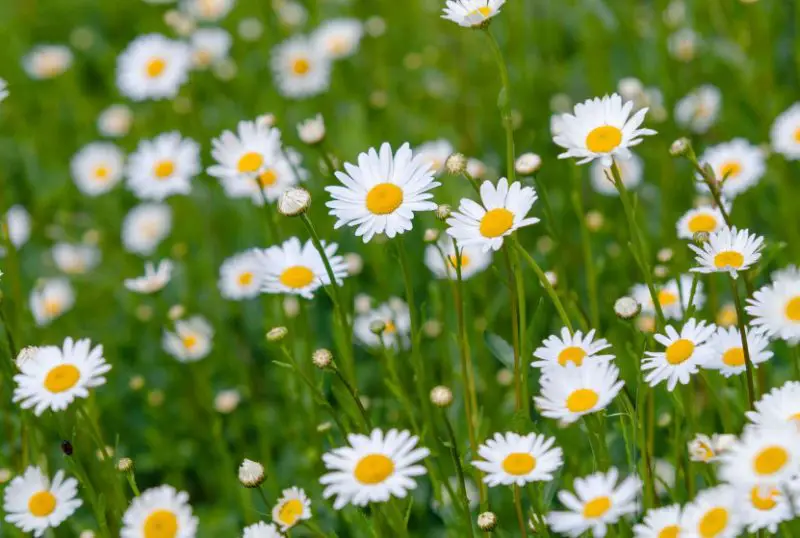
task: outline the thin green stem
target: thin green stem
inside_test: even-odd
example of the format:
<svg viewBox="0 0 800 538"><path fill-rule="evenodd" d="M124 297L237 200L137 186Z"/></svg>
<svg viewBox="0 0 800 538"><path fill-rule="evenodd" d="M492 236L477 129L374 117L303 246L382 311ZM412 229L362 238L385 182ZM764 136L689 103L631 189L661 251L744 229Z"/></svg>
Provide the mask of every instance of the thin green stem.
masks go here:
<svg viewBox="0 0 800 538"><path fill-rule="evenodd" d="M340 370L334 366L333 371L337 377L342 383L348 391L359 410L368 432L372 430L372 426L370 418L359 396L356 388L354 388L342 374Z"/></svg>
<svg viewBox="0 0 800 538"><path fill-rule="evenodd" d="M130 486L132 491L136 497L140 496L140 492L135 478L135 474L133 468L125 473L126 478Z"/></svg>
<svg viewBox="0 0 800 538"><path fill-rule="evenodd" d="M554 289L541 268L531 255L517 243L517 249L523 257L533 269L557 311L561 320L571 333L575 333L573 327L561 301Z"/></svg>
<svg viewBox="0 0 800 538"><path fill-rule="evenodd" d="M525 524L524 512L522 506L520 487L515 484L513 487L513 491L514 503L521 537L528 537L526 522Z"/></svg>
<svg viewBox="0 0 800 538"><path fill-rule="evenodd" d="M754 407L754 403L758 398L754 382L753 367L750 354L747 336L746 323L746 314L741 301L735 279L731 275L729 278L733 297L737 314L737 323L741 340L745 363L749 407L752 411Z"/></svg>
<svg viewBox="0 0 800 538"><path fill-rule="evenodd" d="M468 533L470 537L474 536L473 531L472 520L470 512L469 502L466 491L466 483L459 453L457 441L454 431L447 415L446 410L442 410L442 415L449 438L451 455L455 466L459 483L459 492L463 506L463 510Z"/></svg>
<svg viewBox="0 0 800 538"><path fill-rule="evenodd" d="M507 175L509 182L514 182L516 178L515 169L515 155L513 133L513 122L511 117L510 98L510 85L507 67L501 50L494 36L489 30L487 25L485 31L500 74L502 87L498 97L498 106L500 110L501 119L506 136L506 157Z"/></svg>
<svg viewBox="0 0 800 538"><path fill-rule="evenodd" d="M514 376L515 398L515 407L518 412L523 406L522 396L522 372L520 352L520 332L519 325L518 304L516 301L516 282L515 272L511 261L510 250L512 248L507 242L503 248L503 253L509 280L511 296L509 302L512 325L512 343L514 359Z"/></svg>

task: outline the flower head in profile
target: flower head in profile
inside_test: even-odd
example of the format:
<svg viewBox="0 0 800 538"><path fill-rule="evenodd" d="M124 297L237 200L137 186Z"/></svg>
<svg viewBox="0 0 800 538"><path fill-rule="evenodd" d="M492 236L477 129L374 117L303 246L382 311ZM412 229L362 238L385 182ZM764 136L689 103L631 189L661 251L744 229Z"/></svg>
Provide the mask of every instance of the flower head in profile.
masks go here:
<svg viewBox="0 0 800 538"><path fill-rule="evenodd" d="M752 298L748 298L746 309L747 313L752 316L751 325L763 329L767 335L785 340L792 344L796 344L800 339L800 274L787 272L774 280L772 284L767 285L756 291Z"/></svg>
<svg viewBox="0 0 800 538"><path fill-rule="evenodd" d="M199 21L212 23L217 22L224 18L231 11L235 4L235 0L180 0L180 6L181 10L189 15L193 18Z"/></svg>
<svg viewBox="0 0 800 538"><path fill-rule="evenodd" d="M563 368L545 370L541 379L541 391L539 396L534 397L535 404L543 416L560 420L568 424L576 421L583 416L606 408L622 389L624 382L619 379L619 369L610 362L596 361L588 361L580 367L568 362Z"/></svg>
<svg viewBox="0 0 800 538"><path fill-rule="evenodd" d="M197 69L205 69L222 61L227 58L232 44L232 39L229 33L225 30L221 28L198 28L192 34L190 38L190 42L193 66Z"/></svg>
<svg viewBox="0 0 800 538"><path fill-rule="evenodd" d="M611 347L607 340L600 338L595 339L595 330L591 330L585 335L580 330L572 334L565 326L559 335L552 335L543 341L541 346L534 351L533 356L540 360L532 361L531 366L544 369L563 368L570 364L581 366L586 362L608 362L614 360L614 354L600 353Z"/></svg>
<svg viewBox="0 0 800 538"><path fill-rule="evenodd" d="M702 165L709 165L721 187L721 194L729 200L751 188L759 182L766 170L766 166L764 152L758 147L751 144L745 139L738 138L729 142L723 143L706 149L699 160ZM709 187L703 182L699 180L696 184L700 192L707 192ZM698 180L702 178L698 174Z"/></svg>
<svg viewBox="0 0 800 538"><path fill-rule="evenodd" d="M456 269L460 266L461 280L466 280L477 274L482 272L490 266L492 261L492 253L484 251L478 246L459 247L457 252L452 240L446 237L441 237L436 245L430 245L426 247L424 259L426 265L436 277L442 279L446 278L454 280L458 277Z"/></svg>
<svg viewBox="0 0 800 538"><path fill-rule="evenodd" d="M171 277L173 266L173 262L169 260L163 260L156 266L151 262L145 262L144 272L143 276L124 280L124 285L128 290L144 294L152 294L164 288L169 281Z"/></svg>
<svg viewBox="0 0 800 538"><path fill-rule="evenodd" d="M790 107L776 118L770 130L770 138L772 147L774 151L782 155L789 160L796 160L800 159L800 102L796 102Z"/></svg>
<svg viewBox="0 0 800 538"><path fill-rule="evenodd" d="M330 86L331 60L326 51L320 47L311 39L297 34L273 48L272 53L271 64L275 85L283 96L293 99L303 99L324 93Z"/></svg>
<svg viewBox="0 0 800 538"><path fill-rule="evenodd" d="M688 384L692 375L697 373L700 367L710 360L714 353L713 349L708 345L708 341L717 329L715 325L690 318L679 331L669 325L665 326L665 334L658 334L654 335L655 340L665 347L664 351L655 352L647 351L641 367L645 375L645 381L654 387L662 382L666 381L668 390L672 392L679 381L682 385Z"/></svg>
<svg viewBox="0 0 800 538"><path fill-rule="evenodd" d="M472 461L473 465L485 473L484 482L490 487L501 485L516 485L521 487L530 482L553 480L553 475L563 464L563 452L561 448L554 446L555 438L532 433L523 436L513 432L503 434L497 433L478 448L478 453L482 459Z"/></svg>
<svg viewBox="0 0 800 538"><path fill-rule="evenodd" d="M781 428L787 425L794 425L800 432L800 381L791 380L778 387L773 388L769 393L763 395L759 400L754 403L754 410L746 413L749 422L757 427L768 428Z"/></svg>
<svg viewBox="0 0 800 538"><path fill-rule="evenodd" d="M31 466L26 469L24 473L14 478L5 488L4 501L5 520L26 533L31 533L37 538L43 536L47 529L58 527L82 505L77 493L78 482L73 478L65 478L64 471L58 471L51 481L40 468Z"/></svg>
<svg viewBox="0 0 800 538"><path fill-rule="evenodd" d="M120 538L139 538L151 536L170 536L176 538L194 538L197 532L198 520L193 514L187 493L178 491L169 485L163 485L145 491L133 499L123 516Z"/></svg>
<svg viewBox="0 0 800 538"><path fill-rule="evenodd" d="M163 336L162 343L164 350L181 362L195 362L207 356L211 350L214 331L208 322L202 316L195 316L185 320L179 320L175 322L175 332L165 331Z"/></svg>
<svg viewBox="0 0 800 538"><path fill-rule="evenodd" d="M176 97L180 88L187 81L191 60L191 53L188 45L180 41L173 40L159 34L146 34L135 38L117 58L116 74L117 86L122 94L132 100L136 101L168 99Z"/></svg>
<svg viewBox="0 0 800 538"><path fill-rule="evenodd" d="M304 245L295 236L280 245L255 252L255 258L261 278L261 291L272 294L290 294L299 295L307 299L312 299L316 290L331 283L322 257L309 239ZM335 243L323 243L322 245L333 271L337 286L341 286L347 274L347 265L342 256L336 254L339 246Z"/></svg>
<svg viewBox="0 0 800 538"><path fill-rule="evenodd" d="M685 312L690 306L690 301L698 309L702 308L705 303L704 287L702 282L697 282L694 297L690 296L694 280L690 275L681 275L678 279L674 279L657 288L657 298L665 318L678 320L683 318ZM651 315L656 313L652 297L647 286L643 284L635 284L631 290L631 295L642 307L642 313Z"/></svg>
<svg viewBox="0 0 800 538"><path fill-rule="evenodd" d="M312 517L311 508L311 503L303 490L297 487L292 487L283 490L281 496L272 510L272 518L280 527L283 532Z"/></svg>
<svg viewBox="0 0 800 538"><path fill-rule="evenodd" d="M64 242L60 242L53 245L52 252L53 259L57 267L63 272L70 275L74 275L85 274L93 269L100 261L101 256L100 251L96 246L88 244L76 244Z"/></svg>
<svg viewBox="0 0 800 538"><path fill-rule="evenodd" d="M429 164L434 174L438 175L444 172L448 158L454 153L454 149L451 143L445 139L439 139L432 141L423 143L414 149L414 155L421 157L423 161Z"/></svg>
<svg viewBox="0 0 800 538"><path fill-rule="evenodd" d="M149 203L142 203L129 211L122 222L122 240L124 248L128 251L143 256L147 256L153 253L158 246L170 233L172 226L172 214L170 206L165 204Z"/></svg>
<svg viewBox="0 0 800 538"><path fill-rule="evenodd" d="M443 13L442 18L449 20L463 27L480 27L500 12L500 8L504 5L506 0L447 0Z"/></svg>
<svg viewBox="0 0 800 538"><path fill-rule="evenodd" d="M339 18L325 21L315 30L310 39L318 49L323 51L330 59L341 59L351 56L357 52L359 44L364 32L363 23L357 19L349 18Z"/></svg>
<svg viewBox="0 0 800 538"><path fill-rule="evenodd" d="M30 78L39 80L53 78L60 75L71 67L73 60L73 53L68 47L61 45L37 45L23 57L22 61L23 67Z"/></svg>
<svg viewBox="0 0 800 538"><path fill-rule="evenodd" d="M761 251L764 246L763 237L752 234L747 230L739 230L735 227L731 228L725 228L711 234L708 241L699 246L692 244L687 245L696 253L697 267L690 270L702 273L727 272L734 278L738 278L738 271L746 271L761 258Z"/></svg>
<svg viewBox="0 0 800 538"><path fill-rule="evenodd" d="M153 139L140 141L137 150L130 155L127 167L128 187L139 199L146 200L162 201L170 196L178 194L188 195L191 190L191 181L201 170L199 145L191 139L182 137L178 131L160 134Z"/></svg>
<svg viewBox="0 0 800 538"><path fill-rule="evenodd" d="M676 103L675 110L675 121L681 127L700 134L707 132L716 121L721 108L722 96L721 91L715 86L708 84L696 88Z"/></svg>
<svg viewBox="0 0 800 538"><path fill-rule="evenodd" d="M691 461L706 463L717 461L720 456L725 450L731 446L732 442L736 440L735 436L728 434L713 434L710 436L698 433L688 444L687 448L689 455Z"/></svg>
<svg viewBox="0 0 800 538"><path fill-rule="evenodd" d="M72 176L76 185L83 194L94 197L108 192L121 181L124 171L124 154L115 144L108 142L94 142L85 146L74 155L70 164Z"/></svg>
<svg viewBox="0 0 800 538"><path fill-rule="evenodd" d="M102 136L114 138L122 137L128 134L133 120L133 113L128 106L121 104L116 104L108 107L99 114L97 120L97 128Z"/></svg>
<svg viewBox="0 0 800 538"><path fill-rule="evenodd" d="M37 325L40 326L45 326L71 309L74 304L75 299L75 295L72 287L68 280L64 278L47 279L39 286L32 291L30 297L30 307Z"/></svg>

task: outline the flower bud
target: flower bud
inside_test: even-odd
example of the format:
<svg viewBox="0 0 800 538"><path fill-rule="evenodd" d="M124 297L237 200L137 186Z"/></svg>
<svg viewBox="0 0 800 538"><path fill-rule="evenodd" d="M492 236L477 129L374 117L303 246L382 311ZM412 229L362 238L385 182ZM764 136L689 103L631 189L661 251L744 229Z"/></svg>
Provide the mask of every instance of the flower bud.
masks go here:
<svg viewBox="0 0 800 538"><path fill-rule="evenodd" d="M123 457L118 460L116 467L119 472L125 473L133 471L134 467L134 463L131 458Z"/></svg>
<svg viewBox="0 0 800 538"><path fill-rule="evenodd" d="M542 160L540 156L534 153L524 153L518 157L515 163L515 169L518 174L525 176L532 175L540 169L542 162Z"/></svg>
<svg viewBox="0 0 800 538"><path fill-rule="evenodd" d="M437 218L443 221L449 218L452 212L451 206L446 204L442 204L436 207L436 214Z"/></svg>
<svg viewBox="0 0 800 538"><path fill-rule="evenodd" d="M633 297L625 296L618 299L617 300L614 305L614 309L616 314L620 319L629 320L637 316L641 310L641 306Z"/></svg>
<svg viewBox="0 0 800 538"><path fill-rule="evenodd" d="M467 167L467 159L463 154L459 153L454 153L447 158L445 162L445 167L448 173L454 175L458 175L464 173Z"/></svg>
<svg viewBox="0 0 800 538"><path fill-rule="evenodd" d="M333 356L330 350L323 348L321 348L314 351L312 355L312 362L317 368L321 369L325 369L329 367L333 361Z"/></svg>
<svg viewBox="0 0 800 538"><path fill-rule="evenodd" d="M297 126L298 135L301 141L309 145L314 145L319 143L325 138L326 131L323 118L321 114L317 114L316 116L300 123Z"/></svg>
<svg viewBox="0 0 800 538"><path fill-rule="evenodd" d="M683 156L687 154L691 146L691 144L688 138L683 137L674 141L671 145L669 150L670 154L674 157L678 157Z"/></svg>
<svg viewBox="0 0 800 538"><path fill-rule="evenodd" d="M288 328L281 326L275 327L269 330L266 335L266 339L270 342L278 342L285 338L288 333Z"/></svg>
<svg viewBox="0 0 800 538"><path fill-rule="evenodd" d="M265 471L263 465L257 462L248 459L244 459L239 468L238 475L239 480L242 485L248 488L254 488L259 486L264 482L265 476Z"/></svg>
<svg viewBox="0 0 800 538"><path fill-rule="evenodd" d="M373 334L378 335L382 334L386 328L386 323L382 320L373 320L369 325L369 329Z"/></svg>
<svg viewBox="0 0 800 538"><path fill-rule="evenodd" d="M424 242L429 243L433 243L438 239L439 235L439 230L433 228L429 228L425 230L423 238Z"/></svg>
<svg viewBox="0 0 800 538"><path fill-rule="evenodd" d="M433 404L438 407L443 408L449 407L452 403L453 399L453 393L447 386L435 386L430 393L430 399Z"/></svg>
<svg viewBox="0 0 800 538"><path fill-rule="evenodd" d="M311 203L311 194L305 189L298 187L294 187L283 192L278 201L277 205L279 213L285 216L292 217L305 213L308 209Z"/></svg>
<svg viewBox="0 0 800 538"><path fill-rule="evenodd" d="M497 516L492 512L487 511L479 514L477 521L478 526L481 531L488 532L492 531L496 528L497 524Z"/></svg>

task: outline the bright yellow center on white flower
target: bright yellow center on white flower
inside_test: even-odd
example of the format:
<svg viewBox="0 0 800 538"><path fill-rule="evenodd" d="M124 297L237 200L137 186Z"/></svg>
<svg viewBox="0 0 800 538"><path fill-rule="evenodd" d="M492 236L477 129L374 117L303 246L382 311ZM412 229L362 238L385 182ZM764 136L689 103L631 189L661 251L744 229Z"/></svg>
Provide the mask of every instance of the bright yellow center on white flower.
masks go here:
<svg viewBox="0 0 800 538"><path fill-rule="evenodd" d="M294 526L298 519L303 513L303 503L298 499L292 499L285 502L279 509L277 519L284 525L289 527Z"/></svg>
<svg viewBox="0 0 800 538"><path fill-rule="evenodd" d="M51 369L45 378L44 383L45 388L52 393L60 393L71 389L80 379L81 375L78 368L71 364L61 364Z"/></svg>
<svg viewBox="0 0 800 538"><path fill-rule="evenodd" d="M354 470L354 475L357 481L362 484L373 485L381 483L394 473L394 462L388 457L382 454L371 454L362 458L357 464Z"/></svg>
<svg viewBox="0 0 800 538"><path fill-rule="evenodd" d="M146 65L146 74L148 78L157 78L162 74L166 67L166 62L163 58L155 57L149 60Z"/></svg>
<svg viewBox="0 0 800 538"><path fill-rule="evenodd" d="M594 407L597 403L599 399L599 395L593 389L578 389L570 394L566 402L566 406L571 412L576 413L586 412Z"/></svg>
<svg viewBox="0 0 800 538"><path fill-rule="evenodd" d="M774 488L764 488L756 486L751 489L750 495L751 503L756 509L764 511L772 510L777 504L776 496L777 498L779 495L779 491Z"/></svg>
<svg viewBox="0 0 800 538"><path fill-rule="evenodd" d="M97 180L104 182L109 178L110 174L110 170L107 166L103 165L98 165L94 170L94 175Z"/></svg>
<svg viewBox="0 0 800 538"><path fill-rule="evenodd" d="M622 140L622 132L619 128L607 125L603 125L592 130L587 136L585 142L588 150L597 153L608 153L618 147Z"/></svg>
<svg viewBox="0 0 800 538"><path fill-rule="evenodd" d="M723 363L728 366L735 367L741 366L745 363L745 359L744 355L743 348L739 347L733 347L724 352L722 359Z"/></svg>
<svg viewBox="0 0 800 538"><path fill-rule="evenodd" d="M707 444L701 441L698 443L700 449L703 453L702 457L703 461L708 461L712 460L715 456L713 449Z"/></svg>
<svg viewBox="0 0 800 538"><path fill-rule="evenodd" d="M159 179L166 179L170 177L173 173L175 169L174 161L169 160L162 160L155 164L153 172L155 176Z"/></svg>
<svg viewBox="0 0 800 538"><path fill-rule="evenodd" d="M470 257L462 253L461 256L461 269L466 268L470 263ZM454 269L458 267L458 260L456 255L450 255L448 258L450 264Z"/></svg>
<svg viewBox="0 0 800 538"><path fill-rule="evenodd" d="M723 164L720 168L720 180L723 181L726 179L731 179L737 177L741 173L742 169L741 164L737 161L730 161Z"/></svg>
<svg viewBox="0 0 800 538"><path fill-rule="evenodd" d="M56 299L46 299L43 305L43 309L46 315L52 317L56 316L60 314L62 310L62 304L60 300Z"/></svg>
<svg viewBox="0 0 800 538"><path fill-rule="evenodd" d="M240 286L246 286L250 285L253 281L254 275L252 271L247 271L242 273L238 276L237 281Z"/></svg>
<svg viewBox="0 0 800 538"><path fill-rule="evenodd" d="M670 291L666 290L661 290L658 295L658 299L661 306L670 306L678 302L678 296L674 293Z"/></svg>
<svg viewBox="0 0 800 538"><path fill-rule="evenodd" d="M782 470L789 460L789 453L785 448L778 446L771 446L760 451L753 461L753 468L756 473L763 476L772 475Z"/></svg>
<svg viewBox="0 0 800 538"><path fill-rule="evenodd" d="M395 323L391 320L386 320L384 329L383 334L393 334L397 332L397 328Z"/></svg>
<svg viewBox="0 0 800 538"><path fill-rule="evenodd" d="M607 496L599 496L589 501L584 505L583 514L584 518L590 519L602 517L611 507L611 499Z"/></svg>
<svg viewBox="0 0 800 538"><path fill-rule="evenodd" d="M536 465L536 458L527 453L511 453L502 461L502 468L506 473L517 476L526 475L535 469Z"/></svg>
<svg viewBox="0 0 800 538"><path fill-rule="evenodd" d="M499 237L506 233L513 225L514 214L510 211L504 208L496 208L486 212L482 218L480 223L479 230L482 236L489 238Z"/></svg>
<svg viewBox="0 0 800 538"><path fill-rule="evenodd" d="M241 156L237 164L237 170L241 173L249 173L257 171L262 165L264 161L263 157L260 153L254 152L248 152Z"/></svg>
<svg viewBox="0 0 800 538"><path fill-rule="evenodd" d="M800 322L800 296L795 296L786 304L785 313L788 319L794 322Z"/></svg>
<svg viewBox="0 0 800 538"><path fill-rule="evenodd" d="M28 505L28 509L31 514L36 517L45 517L51 514L55 510L57 502L55 497L50 491L43 490L34 494L29 498Z"/></svg>
<svg viewBox="0 0 800 538"><path fill-rule="evenodd" d="M800 127L799 127L795 129L793 137L795 142L800 143Z"/></svg>
<svg viewBox="0 0 800 538"><path fill-rule="evenodd" d="M469 16L473 16L479 14L485 18L489 17L491 14L491 8L487 6L483 6L472 11L467 15Z"/></svg>
<svg viewBox="0 0 800 538"><path fill-rule="evenodd" d="M192 334L190 334L183 337L182 340L183 345L187 350L191 350L198 345L198 337Z"/></svg>
<svg viewBox="0 0 800 538"><path fill-rule="evenodd" d="M721 534L727 527L729 517L728 512L725 508L717 507L708 511L700 520L697 530L701 538L715 538Z"/></svg>
<svg viewBox="0 0 800 538"><path fill-rule="evenodd" d="M693 233L704 232L711 232L715 230L717 226L717 221L713 216L706 214L700 214L691 218L688 223L689 231Z"/></svg>
<svg viewBox="0 0 800 538"><path fill-rule="evenodd" d="M730 250L732 251L723 251L715 255L714 262L715 266L719 269L730 267L737 269L743 265L744 261L743 255L739 252Z"/></svg>
<svg viewBox="0 0 800 538"><path fill-rule="evenodd" d="M311 65L308 59L304 58L297 58L292 62L291 67L292 73L298 76L304 76L310 71Z"/></svg>
<svg viewBox="0 0 800 538"><path fill-rule="evenodd" d="M676 525L670 525L665 527L661 530L657 536L657 538L678 538L679 534L680 527Z"/></svg>
<svg viewBox="0 0 800 538"><path fill-rule="evenodd" d="M166 510L155 510L146 518L143 529L144 538L174 538L178 533L178 520L176 516L172 511Z"/></svg>
<svg viewBox="0 0 800 538"><path fill-rule="evenodd" d="M283 271L280 277L280 282L287 287L294 289L300 289L305 287L312 283L314 279L314 273L307 267L298 265L290 267Z"/></svg>
<svg viewBox="0 0 800 538"><path fill-rule="evenodd" d="M689 340L685 339L679 339L668 346L665 354L667 362L673 365L677 365L683 363L691 357L695 348L695 344Z"/></svg>
<svg viewBox="0 0 800 538"><path fill-rule="evenodd" d="M366 206L369 211L376 215L385 215L393 212L402 204L404 197L403 189L392 183L380 183L369 190L366 199Z"/></svg>
<svg viewBox="0 0 800 538"><path fill-rule="evenodd" d="M573 363L577 366L581 366L583 361L587 354L582 348L575 346L570 346L563 349L558 356L558 361L561 366L566 366L567 363Z"/></svg>
<svg viewBox="0 0 800 538"><path fill-rule="evenodd" d="M278 178L277 172L274 169L270 168L260 174L258 178L259 183L263 189L271 186L275 184Z"/></svg>

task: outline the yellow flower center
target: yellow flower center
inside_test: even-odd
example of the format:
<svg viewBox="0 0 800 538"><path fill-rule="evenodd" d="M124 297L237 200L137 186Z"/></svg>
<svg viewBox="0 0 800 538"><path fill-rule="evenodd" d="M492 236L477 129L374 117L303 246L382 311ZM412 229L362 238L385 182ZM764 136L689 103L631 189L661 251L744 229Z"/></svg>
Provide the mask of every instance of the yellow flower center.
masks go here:
<svg viewBox="0 0 800 538"><path fill-rule="evenodd" d="M189 350L193 349L198 343L198 339L197 336L191 334L183 337L182 342L185 348Z"/></svg>
<svg viewBox="0 0 800 538"><path fill-rule="evenodd" d="M713 449L707 444L701 441L699 443L700 448L703 452L703 461L708 461L712 460L715 456Z"/></svg>
<svg viewBox="0 0 800 538"><path fill-rule="evenodd" d="M488 18L491 14L491 8L487 6L483 6L472 11L467 15L469 16L473 16L479 14L485 18Z"/></svg>
<svg viewBox="0 0 800 538"><path fill-rule="evenodd" d="M43 307L45 314L51 317L56 316L60 314L62 310L62 304L60 300L54 299L45 299Z"/></svg>
<svg viewBox="0 0 800 538"><path fill-rule="evenodd" d="M670 306L677 303L678 297L676 294L666 290L661 290L658 295L658 299L661 306Z"/></svg>
<svg viewBox="0 0 800 538"><path fill-rule="evenodd" d="M723 363L729 366L734 367L741 366L745 363L745 359L744 355L743 348L739 347L733 347L724 352L722 359Z"/></svg>
<svg viewBox="0 0 800 538"><path fill-rule="evenodd" d="M665 353L667 362L673 365L677 365L683 363L691 357L695 348L695 344L687 339L679 339L668 346Z"/></svg>
<svg viewBox="0 0 800 538"><path fill-rule="evenodd" d="M462 253L461 256L461 269L466 268L470 263L470 257ZM455 254L448 257L450 264L454 269L458 267L458 260Z"/></svg>
<svg viewBox="0 0 800 538"><path fill-rule="evenodd" d="M800 412L799 412L790 416L787 420L790 421L797 421L799 426L800 424Z"/></svg>
<svg viewBox="0 0 800 538"><path fill-rule="evenodd" d="M240 173L249 173L257 171L262 165L264 161L263 157L260 153L254 152L248 152L241 156L237 164L237 168Z"/></svg>
<svg viewBox="0 0 800 538"><path fill-rule="evenodd" d="M489 238L499 237L506 233L513 225L514 214L510 211L504 208L496 208L486 212L482 218L480 223L479 230L482 236Z"/></svg>
<svg viewBox="0 0 800 538"><path fill-rule="evenodd" d="M172 511L166 510L155 510L146 518L143 529L144 538L173 538L177 536L178 532L178 521L176 516Z"/></svg>
<svg viewBox="0 0 800 538"><path fill-rule="evenodd" d="M787 463L789 459L789 454L785 448L778 446L771 446L764 449L758 454L753 462L753 467L755 472L760 475L771 475L780 471Z"/></svg>
<svg viewBox="0 0 800 538"><path fill-rule="evenodd" d="M277 172L273 168L268 168L263 172L259 175L258 180L262 188L266 188L271 186L275 184L278 178Z"/></svg>
<svg viewBox="0 0 800 538"><path fill-rule="evenodd" d="M723 181L730 178L734 178L740 174L742 170L741 164L737 161L730 161L723 164L720 168L720 180Z"/></svg>
<svg viewBox="0 0 800 538"><path fill-rule="evenodd" d="M503 460L502 465L503 470L509 474L517 476L526 475L535 469L536 465L536 458L527 453L511 453Z"/></svg>
<svg viewBox="0 0 800 538"><path fill-rule="evenodd" d="M693 233L702 232L711 232L715 230L717 226L716 218L707 214L700 214L691 218L688 223L689 231Z"/></svg>
<svg viewBox="0 0 800 538"><path fill-rule="evenodd" d="M657 536L657 538L678 538L679 534L680 527L677 525L672 525L664 527Z"/></svg>
<svg viewBox="0 0 800 538"><path fill-rule="evenodd" d="M582 348L575 346L570 346L563 349L558 356L558 361L561 366L565 366L569 362L573 363L577 366L581 366L583 361L587 354Z"/></svg>
<svg viewBox="0 0 800 538"><path fill-rule="evenodd" d="M800 143L800 127L798 127L794 132L794 138L795 142Z"/></svg>
<svg viewBox="0 0 800 538"><path fill-rule="evenodd" d="M95 168L94 173L95 178L101 182L105 182L109 178L110 174L110 169L104 165L100 165Z"/></svg>
<svg viewBox="0 0 800 538"><path fill-rule="evenodd" d="M247 271L242 273L238 276L237 281L240 286L249 286L253 282L254 276L253 272Z"/></svg>
<svg viewBox="0 0 800 538"><path fill-rule="evenodd" d="M714 262L715 266L719 269L730 267L737 269L741 267L744 262L744 258L742 254L736 251L723 251L715 255Z"/></svg>
<svg viewBox="0 0 800 538"><path fill-rule="evenodd" d="M800 322L800 296L794 296L786 305L785 312L788 319L794 322Z"/></svg>
<svg viewBox="0 0 800 538"><path fill-rule="evenodd" d="M157 78L162 74L166 67L166 61L162 58L155 57L155 58L150 59L146 65L146 73L147 77L152 78Z"/></svg>
<svg viewBox="0 0 800 538"><path fill-rule="evenodd" d="M354 470L354 475L357 481L366 485L373 485L381 483L394 473L394 462L388 457L382 454L371 454L362 458L357 464Z"/></svg>
<svg viewBox="0 0 800 538"><path fill-rule="evenodd" d="M777 504L776 498L779 494L779 490L772 488L768 489L756 486L751 489L750 499L751 497L751 503L756 509L764 511L772 510Z"/></svg>
<svg viewBox="0 0 800 538"><path fill-rule="evenodd" d="M404 197L403 189L391 183L381 183L371 188L366 197L366 206L369 211L376 215L384 215L392 213L402 204Z"/></svg>
<svg viewBox="0 0 800 538"><path fill-rule="evenodd" d="M278 520L286 526L293 526L303 513L304 505L299 499L292 499L285 502L280 508L278 512Z"/></svg>
<svg viewBox="0 0 800 538"><path fill-rule="evenodd" d="M36 517L45 517L51 514L55 510L57 502L55 496L49 491L44 490L36 493L31 496L28 502L28 509L31 514Z"/></svg>
<svg viewBox="0 0 800 538"><path fill-rule="evenodd" d="M287 268L280 276L280 282L287 287L294 289L300 289L305 287L312 283L314 279L314 273L307 267L298 265Z"/></svg>
<svg viewBox="0 0 800 538"><path fill-rule="evenodd" d="M584 505L583 514L584 518L590 519L602 517L611 507L611 499L607 496L600 496L591 500Z"/></svg>
<svg viewBox="0 0 800 538"><path fill-rule="evenodd" d="M166 179L170 177L173 173L175 168L173 161L169 160L164 160L158 162L154 167L154 175L159 179Z"/></svg>
<svg viewBox="0 0 800 538"><path fill-rule="evenodd" d="M622 142L622 132L619 128L607 125L603 125L594 129L587 135L586 142L587 149L595 153L608 153L615 149Z"/></svg>
<svg viewBox="0 0 800 538"><path fill-rule="evenodd" d="M701 538L715 538L719 535L726 529L729 517L726 508L717 507L710 510L703 516L698 525L698 532Z"/></svg>
<svg viewBox="0 0 800 538"><path fill-rule="evenodd" d="M566 401L566 405L569 410L574 413L579 413L587 411L593 408L597 403L599 399L599 395L592 389L578 389L570 394Z"/></svg>
<svg viewBox="0 0 800 538"><path fill-rule="evenodd" d="M737 313L735 309L732 305L725 305L719 312L717 316L717 324L724 327L728 327L736 324L738 319Z"/></svg>
<svg viewBox="0 0 800 538"><path fill-rule="evenodd" d="M202 49L195 52L195 63L201 66L206 66L210 64L212 59L211 53L207 50Z"/></svg>
<svg viewBox="0 0 800 538"><path fill-rule="evenodd" d="M397 332L397 328L395 324L392 320L386 320L385 323L385 327L383 333L384 334L393 334Z"/></svg>
<svg viewBox="0 0 800 538"><path fill-rule="evenodd" d="M329 51L334 54L339 55L347 53L349 48L347 40L340 36L334 36L329 39L327 43L327 47Z"/></svg>
<svg viewBox="0 0 800 538"><path fill-rule="evenodd" d="M81 375L78 368L71 364L61 364L51 369L45 378L44 387L52 393L60 393L71 389L80 379Z"/></svg>
<svg viewBox="0 0 800 538"><path fill-rule="evenodd" d="M291 69L294 74L299 76L303 76L307 74L310 70L311 65L307 59L303 58L297 58L292 62Z"/></svg>

